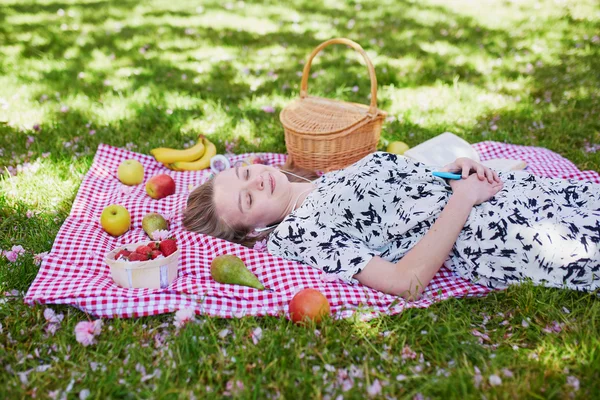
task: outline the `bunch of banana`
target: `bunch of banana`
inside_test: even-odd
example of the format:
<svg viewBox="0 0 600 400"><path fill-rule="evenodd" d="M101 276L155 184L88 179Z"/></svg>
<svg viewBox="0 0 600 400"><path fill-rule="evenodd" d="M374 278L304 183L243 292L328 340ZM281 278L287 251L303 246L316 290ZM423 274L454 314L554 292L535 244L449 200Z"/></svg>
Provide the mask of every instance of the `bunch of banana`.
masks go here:
<svg viewBox="0 0 600 400"><path fill-rule="evenodd" d="M215 156L217 151L216 146L202 135L200 135L196 144L190 148L184 149L160 148L152 149L150 152L156 160L167 166L167 168L177 171L194 170L201 170L209 167L211 158Z"/></svg>

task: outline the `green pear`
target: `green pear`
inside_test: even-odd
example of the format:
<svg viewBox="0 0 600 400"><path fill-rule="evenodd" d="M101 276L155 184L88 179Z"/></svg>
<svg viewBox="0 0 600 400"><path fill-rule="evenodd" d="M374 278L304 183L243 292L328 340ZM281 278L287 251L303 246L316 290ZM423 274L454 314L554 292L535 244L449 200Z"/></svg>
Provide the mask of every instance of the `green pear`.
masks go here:
<svg viewBox="0 0 600 400"><path fill-rule="evenodd" d="M248 270L243 261L239 258L233 255L221 255L214 258L211 264L211 275L216 282L230 284L235 284L252 287L263 291L265 288L254 274Z"/></svg>
<svg viewBox="0 0 600 400"><path fill-rule="evenodd" d="M143 217L142 221L142 225L143 229L150 238L153 239L151 235L155 230L168 230L169 228L168 223L163 216L157 213L149 213Z"/></svg>

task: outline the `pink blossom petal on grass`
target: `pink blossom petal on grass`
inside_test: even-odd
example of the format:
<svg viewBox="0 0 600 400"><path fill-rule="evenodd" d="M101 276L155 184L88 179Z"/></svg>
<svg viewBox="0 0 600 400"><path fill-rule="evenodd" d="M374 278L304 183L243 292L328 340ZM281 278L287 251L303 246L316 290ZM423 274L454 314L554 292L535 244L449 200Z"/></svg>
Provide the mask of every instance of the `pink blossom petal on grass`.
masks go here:
<svg viewBox="0 0 600 400"><path fill-rule="evenodd" d="M46 308L43 315L47 322L52 323L61 323L65 315L61 314L56 314L55 311L50 308Z"/></svg>
<svg viewBox="0 0 600 400"><path fill-rule="evenodd" d="M195 310L192 308L184 308L186 309L181 309L176 312L175 315L175 319L174 324L178 329L182 327L189 322L191 322L195 321Z"/></svg>
<svg viewBox="0 0 600 400"><path fill-rule="evenodd" d="M514 377L514 375L512 371L506 368L503 368L502 371L503 375L508 378L510 378Z"/></svg>
<svg viewBox="0 0 600 400"><path fill-rule="evenodd" d="M97 335L101 332L101 328L103 323L101 319L94 321L81 321L76 325L75 330L76 340L84 346L87 346L95 343L94 338Z"/></svg>
<svg viewBox="0 0 600 400"><path fill-rule="evenodd" d="M482 338L484 340L489 341L487 342L491 341L491 340L487 334L479 332L478 330L474 329L471 332L474 336Z"/></svg>
<svg viewBox="0 0 600 400"><path fill-rule="evenodd" d="M252 331L252 340L255 346L256 346L261 339L262 337L262 330L259 326Z"/></svg>
<svg viewBox="0 0 600 400"><path fill-rule="evenodd" d="M230 332L230 330L228 329L225 329L221 330L218 334L219 337L223 339L224 338L228 336Z"/></svg>
<svg viewBox="0 0 600 400"><path fill-rule="evenodd" d="M99 319L93 321L93 333L95 336L100 335L103 324L103 320Z"/></svg>
<svg viewBox="0 0 600 400"><path fill-rule="evenodd" d="M578 378L574 376L568 376L567 379L567 384L572 387L574 391L578 391L580 387L580 383Z"/></svg>
<svg viewBox="0 0 600 400"><path fill-rule="evenodd" d="M5 252L4 253L5 258L6 257L9 262L14 262L17 260L18 256L14 251L7 251Z"/></svg>
<svg viewBox="0 0 600 400"><path fill-rule="evenodd" d="M238 395L244 390L244 383L238 380L231 380L227 382L226 386L226 390L223 394L226 396L232 396L236 397Z"/></svg>
<svg viewBox="0 0 600 400"><path fill-rule="evenodd" d="M17 254L17 256L22 254L25 253L25 249L21 246L19 245L15 245L17 246L12 246L12 248L11 250Z"/></svg>
<svg viewBox="0 0 600 400"><path fill-rule="evenodd" d="M502 384L502 382L501 378L497 375L494 374L489 376L489 382L491 386L498 386Z"/></svg>
<svg viewBox="0 0 600 400"><path fill-rule="evenodd" d="M374 397L380 395L382 390L382 387L378 379L375 379L373 383L367 389L367 393L368 393L370 397Z"/></svg>
<svg viewBox="0 0 600 400"><path fill-rule="evenodd" d="M48 255L48 252L44 252L34 255L34 263L39 266L42 262L44 258Z"/></svg>
<svg viewBox="0 0 600 400"><path fill-rule="evenodd" d="M417 356L416 352L415 352L407 345L406 344L402 350L401 355L401 356L403 360L406 359L415 359Z"/></svg>
<svg viewBox="0 0 600 400"><path fill-rule="evenodd" d="M481 372L477 366L475 366L474 369L475 372L474 377L474 386L478 389L483 381L483 378L481 374Z"/></svg>
<svg viewBox="0 0 600 400"><path fill-rule="evenodd" d="M45 329L48 334L54 336L56 332L60 327L60 325L55 323L51 323L47 325L46 329Z"/></svg>
<svg viewBox="0 0 600 400"><path fill-rule="evenodd" d="M273 113L275 112L275 108L272 106L264 106L260 109L263 109L261 110L267 113Z"/></svg>

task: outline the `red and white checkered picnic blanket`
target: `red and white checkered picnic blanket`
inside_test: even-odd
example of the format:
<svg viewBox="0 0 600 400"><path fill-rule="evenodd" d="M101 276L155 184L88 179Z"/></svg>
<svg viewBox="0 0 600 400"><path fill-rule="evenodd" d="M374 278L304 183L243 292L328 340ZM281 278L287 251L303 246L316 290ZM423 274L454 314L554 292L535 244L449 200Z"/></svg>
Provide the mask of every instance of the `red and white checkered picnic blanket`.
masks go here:
<svg viewBox="0 0 600 400"><path fill-rule="evenodd" d="M70 304L96 316L109 317L129 317L153 315L190 307L200 314L224 317L258 316L286 314L289 302L295 293L302 288L317 288L328 297L333 314L340 318L350 316L359 309L366 317L380 313L397 314L407 307L427 307L435 302L452 297L481 296L489 292L486 288L466 281L443 267L433 279L420 300L411 302L358 285L351 286L341 282L326 282L321 279L321 272L309 266L290 261L209 236L185 231L181 224L181 211L185 206L190 187L201 183L208 177L209 171L179 172L170 171L149 156L102 144L98 148L95 158L81 185L70 214L59 231L51 251L43 260L37 276L26 294L25 303ZM178 278L166 289L128 289L117 286L111 278L109 267L103 261L104 254L120 245L148 240L141 226L143 216L151 212L160 213L171 221L171 231L177 238L181 253ZM527 160L529 171L541 176L584 179L600 183L600 175L592 171L579 171L573 163L546 149L486 141L473 145L483 160L499 157ZM124 159L137 159L144 165L146 179L160 173L166 173L173 177L178 187L175 194L160 200L155 200L146 195L143 183L131 188L122 185L116 176L117 167ZM210 276L210 263L214 257L225 253L239 256L270 291L261 291L243 286L216 283ZM129 210L132 218L131 230L115 239L103 231L98 218L108 204L121 204ZM284 164L286 154L262 153L272 166ZM236 155L232 161L244 159L251 154Z"/></svg>

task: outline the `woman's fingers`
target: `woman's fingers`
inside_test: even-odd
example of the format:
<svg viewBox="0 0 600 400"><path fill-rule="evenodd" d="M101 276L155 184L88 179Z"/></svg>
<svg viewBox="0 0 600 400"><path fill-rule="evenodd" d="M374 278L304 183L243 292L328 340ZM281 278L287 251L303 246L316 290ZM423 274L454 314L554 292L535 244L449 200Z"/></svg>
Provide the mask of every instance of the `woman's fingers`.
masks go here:
<svg viewBox="0 0 600 400"><path fill-rule="evenodd" d="M482 180L486 179L485 178L485 171L483 166L479 165L476 166L476 171L479 179Z"/></svg>
<svg viewBox="0 0 600 400"><path fill-rule="evenodd" d="M461 169L457 164L453 162L444 166L441 170L441 171L446 172L455 172L460 170Z"/></svg>
<svg viewBox="0 0 600 400"><path fill-rule="evenodd" d="M493 183L494 181L494 173L490 168L486 168L485 171L485 173L489 183Z"/></svg>
<svg viewBox="0 0 600 400"><path fill-rule="evenodd" d="M463 179L467 179L469 176L471 168L471 166L467 164L463 164L462 169L462 177Z"/></svg>
<svg viewBox="0 0 600 400"><path fill-rule="evenodd" d="M497 182L500 182L500 179L496 171L492 171L493 173L494 180Z"/></svg>

